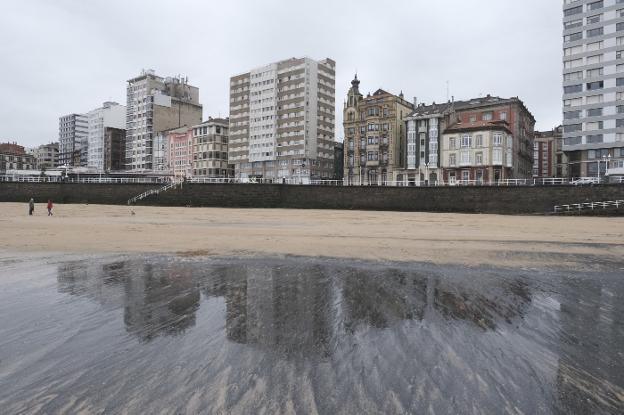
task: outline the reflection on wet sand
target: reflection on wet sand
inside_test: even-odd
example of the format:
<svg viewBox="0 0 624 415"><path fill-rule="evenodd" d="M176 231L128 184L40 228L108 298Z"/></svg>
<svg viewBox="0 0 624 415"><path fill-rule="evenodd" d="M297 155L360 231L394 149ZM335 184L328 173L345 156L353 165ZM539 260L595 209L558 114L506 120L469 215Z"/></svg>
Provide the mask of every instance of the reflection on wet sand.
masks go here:
<svg viewBox="0 0 624 415"><path fill-rule="evenodd" d="M75 262L58 265L57 288L60 298L40 306L66 315L72 334L52 327L44 335L24 335L34 347L22 356L30 375L20 366L0 378L10 386L0 394L0 405L15 412L39 409L44 412L91 410L157 412L165 408L173 412L240 413L535 413L619 413L624 397L624 357L620 346L624 342L624 283L613 275L565 275L408 265L385 266L374 264L303 260L209 260L140 258L120 261ZM28 297L13 305L28 315ZM4 353L0 346L0 361L21 357ZM24 291L34 297L42 287ZM44 348L46 339L60 346Z"/></svg>

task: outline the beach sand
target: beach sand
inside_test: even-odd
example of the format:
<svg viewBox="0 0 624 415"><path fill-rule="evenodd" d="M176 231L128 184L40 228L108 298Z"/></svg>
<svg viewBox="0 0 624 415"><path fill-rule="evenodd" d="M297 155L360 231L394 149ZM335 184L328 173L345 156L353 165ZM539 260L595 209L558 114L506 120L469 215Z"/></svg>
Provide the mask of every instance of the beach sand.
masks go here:
<svg viewBox="0 0 624 415"><path fill-rule="evenodd" d="M27 204L1 203L0 208L1 252L20 254L49 253L101 254L110 253L173 253L192 256L273 256L288 255L388 261L412 261L451 264L598 269L605 264L618 265L624 257L624 218L519 216L387 212L256 209L140 207L56 204L53 217L48 217L44 204L37 204L34 217L27 216Z"/></svg>

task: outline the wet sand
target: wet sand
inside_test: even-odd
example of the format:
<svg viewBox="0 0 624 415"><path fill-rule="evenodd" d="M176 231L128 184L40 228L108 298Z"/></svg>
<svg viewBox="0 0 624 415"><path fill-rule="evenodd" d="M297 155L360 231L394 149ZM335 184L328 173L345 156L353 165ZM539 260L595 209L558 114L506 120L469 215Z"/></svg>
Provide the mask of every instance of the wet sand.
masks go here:
<svg viewBox="0 0 624 415"><path fill-rule="evenodd" d="M34 217L27 217L27 204L3 203L0 207L0 251L27 253L47 252L68 253L176 253L189 256L243 256L288 255L392 261L412 261L453 264L595 269L616 263L624 256L624 218L551 217L348 211L136 207L85 205L56 205L53 217L47 217L44 204L37 204Z"/></svg>
<svg viewBox="0 0 624 415"><path fill-rule="evenodd" d="M544 271L406 263L390 263L302 258L269 259L263 258L227 259L148 255L23 260L0 255L0 409L7 414L127 413L226 414L551 414L555 415L622 414L624 409L624 283L621 272Z"/></svg>

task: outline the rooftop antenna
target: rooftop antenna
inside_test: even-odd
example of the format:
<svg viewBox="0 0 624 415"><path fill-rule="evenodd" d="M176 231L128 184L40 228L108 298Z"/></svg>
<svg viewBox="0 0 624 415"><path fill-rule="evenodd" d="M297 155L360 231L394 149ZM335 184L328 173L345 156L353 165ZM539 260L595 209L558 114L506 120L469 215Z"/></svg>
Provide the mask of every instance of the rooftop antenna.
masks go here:
<svg viewBox="0 0 624 415"><path fill-rule="evenodd" d="M447 102L449 101L450 93L450 85L448 79L446 82L446 98Z"/></svg>

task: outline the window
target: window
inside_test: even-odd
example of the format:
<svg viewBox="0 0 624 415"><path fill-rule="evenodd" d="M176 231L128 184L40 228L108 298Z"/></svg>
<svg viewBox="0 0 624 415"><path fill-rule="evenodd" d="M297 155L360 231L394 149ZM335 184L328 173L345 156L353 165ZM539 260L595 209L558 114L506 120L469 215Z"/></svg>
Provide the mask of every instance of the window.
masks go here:
<svg viewBox="0 0 624 415"><path fill-rule="evenodd" d="M564 89L564 93L567 94L582 92L582 84L577 84L579 85L575 85L565 86Z"/></svg>
<svg viewBox="0 0 624 415"><path fill-rule="evenodd" d="M601 50L603 47L603 41L597 41L599 42L595 42L587 44L587 48L586 51L591 52L589 51L594 51Z"/></svg>
<svg viewBox="0 0 624 415"><path fill-rule="evenodd" d="M565 17L583 13L583 6L581 5L582 6L578 6L567 9L564 10L564 15Z"/></svg>
<svg viewBox="0 0 624 415"><path fill-rule="evenodd" d="M579 72L573 72L565 74L564 75L564 80L566 81L579 80L583 78L583 72L581 71L577 71Z"/></svg>
<svg viewBox="0 0 624 415"><path fill-rule="evenodd" d="M603 2L603 0L602 0L591 3L589 3L587 9L588 11L600 9L604 7Z"/></svg>
<svg viewBox="0 0 624 415"><path fill-rule="evenodd" d="M598 121L596 122L588 122L587 121L585 130L587 131L591 131L600 130L603 128L603 123L602 121Z"/></svg>
<svg viewBox="0 0 624 415"><path fill-rule="evenodd" d="M574 33L567 35L564 36L564 41L567 42L571 42L583 39L583 35L582 32L576 32L578 33Z"/></svg>
<svg viewBox="0 0 624 415"><path fill-rule="evenodd" d="M499 117L500 120L507 120L507 112L502 111L504 112L500 112Z"/></svg>
<svg viewBox="0 0 624 415"><path fill-rule="evenodd" d="M578 59L570 60L564 62L564 68L567 69L578 67L583 65L583 59L581 58Z"/></svg>
<svg viewBox="0 0 624 415"><path fill-rule="evenodd" d="M563 129L565 133L580 131L582 131L582 124L578 123L580 124L572 124L564 126Z"/></svg>
<svg viewBox="0 0 624 415"><path fill-rule="evenodd" d="M616 81L616 86L624 86L624 78L617 78Z"/></svg>
<svg viewBox="0 0 624 415"><path fill-rule="evenodd" d="M456 149L456 138L449 138L449 149L452 150Z"/></svg>
<svg viewBox="0 0 624 415"><path fill-rule="evenodd" d="M586 88L588 91L600 89L603 89L604 85L604 82L602 81L598 81L594 82L588 83L586 85Z"/></svg>
<svg viewBox="0 0 624 415"><path fill-rule="evenodd" d="M587 31L587 38L595 37L603 35L604 31L603 27L598 27L600 28L596 28L588 30Z"/></svg>
<svg viewBox="0 0 624 415"><path fill-rule="evenodd" d="M475 116L477 115L471 115L469 118L469 122L473 123L476 122L477 117Z"/></svg>
<svg viewBox="0 0 624 415"><path fill-rule="evenodd" d="M567 22L564 22L564 29L566 30L571 29L577 27L579 27L583 25L583 23L582 19L578 19Z"/></svg>
<svg viewBox="0 0 624 415"><path fill-rule="evenodd" d="M469 165L471 162L470 156L470 152L468 151L462 151L461 154L461 165Z"/></svg>
<svg viewBox="0 0 624 415"><path fill-rule="evenodd" d="M501 146L502 144L502 134L500 133L495 133L493 137L493 145L496 146Z"/></svg>
<svg viewBox="0 0 624 415"><path fill-rule="evenodd" d="M581 111L579 110L575 110L577 111L572 111L564 112L564 119L576 119L580 117Z"/></svg>
<svg viewBox="0 0 624 415"><path fill-rule="evenodd" d="M587 78L593 78L598 77L603 75L603 68L594 68L596 69L591 69L586 71L586 74Z"/></svg>
<svg viewBox="0 0 624 415"><path fill-rule="evenodd" d="M587 25L598 23L602 20L602 15L600 14L596 15L595 15L587 17L586 22Z"/></svg>
<svg viewBox="0 0 624 415"><path fill-rule="evenodd" d="M471 136L469 135L465 135L461 137L461 146L462 148L466 148L471 146Z"/></svg>
<svg viewBox="0 0 624 415"><path fill-rule="evenodd" d="M598 134L596 135L588 135L586 138L587 143L590 144L602 143L603 141L603 136L602 134Z"/></svg>
<svg viewBox="0 0 624 415"><path fill-rule="evenodd" d="M481 152L477 152L475 155L475 164L478 165L483 165L483 153Z"/></svg>
<svg viewBox="0 0 624 415"><path fill-rule="evenodd" d="M466 181L470 180L470 171L466 170L463 170L462 173L462 180Z"/></svg>
<svg viewBox="0 0 624 415"><path fill-rule="evenodd" d="M617 113L619 114L623 114L624 112L624 105L618 105L617 108Z"/></svg>
<svg viewBox="0 0 624 415"><path fill-rule="evenodd" d="M591 96L587 96L586 99L586 104L589 105L600 103L604 102L603 101L603 95L593 95Z"/></svg>
<svg viewBox="0 0 624 415"><path fill-rule="evenodd" d="M603 112L603 109L601 108L595 108L593 109L588 109L587 112L587 116L590 117L602 116Z"/></svg>
<svg viewBox="0 0 624 415"><path fill-rule="evenodd" d="M620 128L624 127L624 119L617 119L616 122L616 128Z"/></svg>
<svg viewBox="0 0 624 415"><path fill-rule="evenodd" d="M449 166L456 166L456 154L450 154L449 157Z"/></svg>
<svg viewBox="0 0 624 415"><path fill-rule="evenodd" d="M493 116L492 112L486 112L482 114L482 120L484 121L488 121L492 120Z"/></svg>
<svg viewBox="0 0 624 415"><path fill-rule="evenodd" d="M597 55L588 56L586 59L586 64L589 65L601 63L603 55L601 54Z"/></svg>
<svg viewBox="0 0 624 415"><path fill-rule="evenodd" d="M577 145L581 144L582 137L569 137L564 139L564 145Z"/></svg>
<svg viewBox="0 0 624 415"><path fill-rule="evenodd" d="M502 149L500 148L494 148L492 151L492 163L498 165L502 164Z"/></svg>
<svg viewBox="0 0 624 415"><path fill-rule="evenodd" d="M475 146L478 147L483 147L483 136L479 134L480 135L476 135L475 140Z"/></svg>

